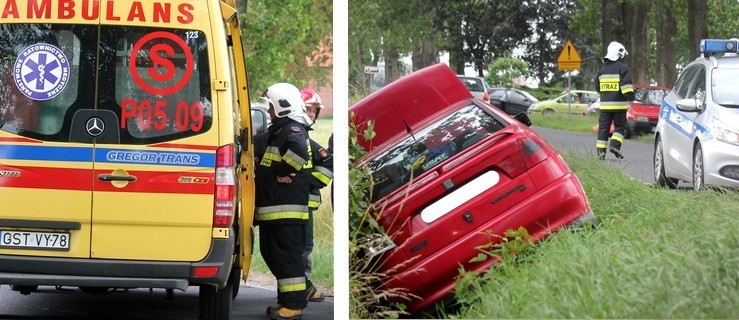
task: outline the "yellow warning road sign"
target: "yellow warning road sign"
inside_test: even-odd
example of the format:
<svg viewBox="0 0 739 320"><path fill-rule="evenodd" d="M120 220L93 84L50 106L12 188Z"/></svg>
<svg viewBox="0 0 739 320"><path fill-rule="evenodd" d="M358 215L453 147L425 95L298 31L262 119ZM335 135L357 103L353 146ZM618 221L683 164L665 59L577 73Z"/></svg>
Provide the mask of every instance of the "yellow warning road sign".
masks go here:
<svg viewBox="0 0 739 320"><path fill-rule="evenodd" d="M559 70L579 70L582 59L577 50L569 39L567 41L557 60Z"/></svg>

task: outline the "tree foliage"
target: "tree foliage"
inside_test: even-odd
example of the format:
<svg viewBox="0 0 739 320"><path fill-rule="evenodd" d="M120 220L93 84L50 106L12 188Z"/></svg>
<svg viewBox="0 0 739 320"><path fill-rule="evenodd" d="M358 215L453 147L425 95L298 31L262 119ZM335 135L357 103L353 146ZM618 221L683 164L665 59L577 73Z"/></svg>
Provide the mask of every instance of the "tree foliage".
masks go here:
<svg viewBox="0 0 739 320"><path fill-rule="evenodd" d="M489 72L485 79L491 86L514 87L514 79L521 77L526 78L529 74L529 68L528 63L519 59L511 58L498 58L488 66Z"/></svg>
<svg viewBox="0 0 739 320"><path fill-rule="evenodd" d="M246 61L250 87L250 95L255 96L257 91L263 90L270 85L279 82L288 82L300 87L308 85L310 80L315 80L319 86L327 83L328 70L326 66L331 56L317 54L319 47L332 48L332 19L333 9L332 2L328 0L305 0L273 1L248 1L245 12L241 13L241 18L245 48L247 52ZM243 1L237 1L237 7L243 7Z"/></svg>

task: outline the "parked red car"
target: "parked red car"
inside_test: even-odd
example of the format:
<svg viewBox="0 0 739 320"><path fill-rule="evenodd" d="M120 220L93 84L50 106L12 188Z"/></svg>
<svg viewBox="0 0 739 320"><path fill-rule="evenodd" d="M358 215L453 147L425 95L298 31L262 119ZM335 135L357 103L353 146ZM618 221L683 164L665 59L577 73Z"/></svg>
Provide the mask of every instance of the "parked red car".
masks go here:
<svg viewBox="0 0 739 320"><path fill-rule="evenodd" d="M633 135L655 132L658 119L663 98L670 90L663 87L634 84L635 96L635 101L629 103L627 111L627 127L625 128L624 137L628 139ZM597 105L594 104L585 111L588 113L595 113L599 104L599 100ZM593 128L596 132L599 126L597 124ZM610 133L614 131L613 125L611 125Z"/></svg>
<svg viewBox="0 0 739 320"><path fill-rule="evenodd" d="M360 139L359 143L369 151L359 162L358 166L370 168L374 179L371 201L376 208L383 208L378 221L391 236L395 246L380 257L380 272L399 271L385 286L405 289L421 298L403 302L411 313L421 312L452 292L460 264L467 270L486 270L493 261L468 262L479 253L477 247L500 239L491 239L484 232L502 235L506 230L524 227L538 241L560 228L569 225L582 225L596 221L580 182L558 153L535 132L521 122L529 122L525 113L515 119L498 109L474 99L447 65L438 64L410 74L367 97L350 108L361 131L367 121L374 120L376 136L370 141Z"/></svg>

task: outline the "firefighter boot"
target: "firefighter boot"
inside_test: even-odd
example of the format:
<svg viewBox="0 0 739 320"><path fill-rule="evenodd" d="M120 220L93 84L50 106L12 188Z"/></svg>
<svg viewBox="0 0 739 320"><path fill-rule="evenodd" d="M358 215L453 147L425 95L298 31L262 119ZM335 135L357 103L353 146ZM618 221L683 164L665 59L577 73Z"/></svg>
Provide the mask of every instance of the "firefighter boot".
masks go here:
<svg viewBox="0 0 739 320"><path fill-rule="evenodd" d="M270 319L277 320L297 320L302 319L302 309L289 309L285 307L280 307L279 309L275 310L269 315Z"/></svg>
<svg viewBox="0 0 739 320"><path fill-rule="evenodd" d="M599 159L601 160L605 160L606 152L606 148L597 148L597 154Z"/></svg>
<svg viewBox="0 0 739 320"><path fill-rule="evenodd" d="M623 159L625 157L624 156L620 149L621 145L621 143L617 141L613 140L611 140L611 145L609 149L609 150L615 157L619 159Z"/></svg>
<svg viewBox="0 0 739 320"><path fill-rule="evenodd" d="M266 310L266 315L270 315L275 311L281 308L281 305L277 304L278 305L273 305L268 307Z"/></svg>

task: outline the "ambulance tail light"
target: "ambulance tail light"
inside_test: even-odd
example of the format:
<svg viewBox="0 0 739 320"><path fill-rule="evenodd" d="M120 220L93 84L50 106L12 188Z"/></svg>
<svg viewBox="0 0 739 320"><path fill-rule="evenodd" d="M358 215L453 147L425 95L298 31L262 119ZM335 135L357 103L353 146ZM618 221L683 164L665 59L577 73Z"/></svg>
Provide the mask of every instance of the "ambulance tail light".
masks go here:
<svg viewBox="0 0 739 320"><path fill-rule="evenodd" d="M216 163L214 209L213 216L213 228L226 228L232 226L235 206L236 184L235 159L235 148L234 144L230 144L219 147L216 152Z"/></svg>

